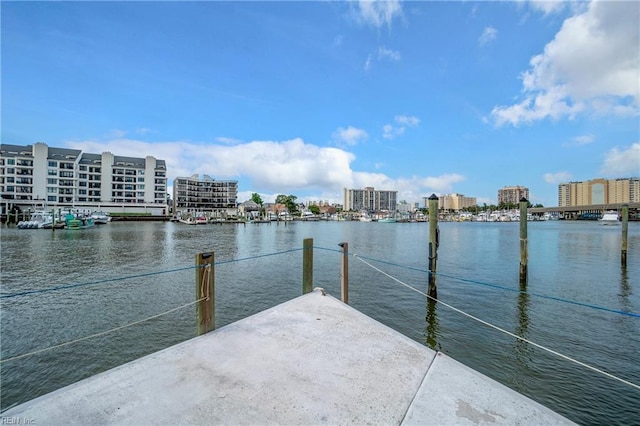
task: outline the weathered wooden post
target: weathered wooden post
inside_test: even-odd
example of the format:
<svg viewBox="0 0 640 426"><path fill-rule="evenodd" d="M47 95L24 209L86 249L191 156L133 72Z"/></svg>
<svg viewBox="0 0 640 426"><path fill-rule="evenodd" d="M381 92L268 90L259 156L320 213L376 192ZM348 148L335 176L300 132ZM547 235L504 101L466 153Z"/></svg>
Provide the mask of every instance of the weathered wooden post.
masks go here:
<svg viewBox="0 0 640 426"><path fill-rule="evenodd" d="M303 240L303 280L302 293L304 294L308 293L312 291L313 283L313 238L307 238Z"/></svg>
<svg viewBox="0 0 640 426"><path fill-rule="evenodd" d="M55 218L55 209L52 208L51 214L52 216L52 232L55 232L56 219Z"/></svg>
<svg viewBox="0 0 640 426"><path fill-rule="evenodd" d="M429 268L428 297L437 298L436 272L437 266L437 253L439 242L438 215L438 198L434 193L429 198L429 245L428 252Z"/></svg>
<svg viewBox="0 0 640 426"><path fill-rule="evenodd" d="M625 204L622 209L622 232L621 255L621 266L626 268L627 264L627 253L628 231L628 227L629 205Z"/></svg>
<svg viewBox="0 0 640 426"><path fill-rule="evenodd" d="M199 336L215 329L215 290L214 267L214 252L205 252L196 254L196 299L199 302L196 304L197 326L197 333Z"/></svg>
<svg viewBox="0 0 640 426"><path fill-rule="evenodd" d="M523 197L520 200L520 263L519 280L521 285L526 285L527 282L528 268L527 235L527 214L528 200Z"/></svg>
<svg viewBox="0 0 640 426"><path fill-rule="evenodd" d="M339 244L342 249L341 275L341 298L344 303L348 305L348 286L349 282L348 275L348 242L344 242Z"/></svg>

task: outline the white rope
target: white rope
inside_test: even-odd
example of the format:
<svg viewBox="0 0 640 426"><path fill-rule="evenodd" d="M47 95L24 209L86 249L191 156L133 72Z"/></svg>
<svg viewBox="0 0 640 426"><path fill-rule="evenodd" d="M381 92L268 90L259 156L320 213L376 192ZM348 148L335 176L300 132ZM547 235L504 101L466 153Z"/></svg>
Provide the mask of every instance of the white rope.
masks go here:
<svg viewBox="0 0 640 426"><path fill-rule="evenodd" d="M608 377L640 390L640 385L634 383L621 378L602 370L582 362L563 354L549 348L543 346L525 338L517 335L481 319L430 296L423 292L405 283L372 265L363 259L354 254L352 255L370 267L402 285L420 294L461 314L503 333L560 357L564 359L582 366L600 374L604 375Z"/></svg>
<svg viewBox="0 0 640 426"><path fill-rule="evenodd" d="M122 329L159 317L195 304L207 298L202 298L200 299L180 306L159 314L121 326L105 331L66 342L42 349L0 360L0 364L6 362L26 357L47 351L65 346L82 341L101 336Z"/></svg>

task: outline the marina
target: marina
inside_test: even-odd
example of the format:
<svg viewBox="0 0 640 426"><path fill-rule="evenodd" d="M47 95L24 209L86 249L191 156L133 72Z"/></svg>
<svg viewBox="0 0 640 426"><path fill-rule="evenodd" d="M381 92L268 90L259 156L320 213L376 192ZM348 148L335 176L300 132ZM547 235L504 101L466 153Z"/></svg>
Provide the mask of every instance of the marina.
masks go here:
<svg viewBox="0 0 640 426"><path fill-rule="evenodd" d="M96 284L27 296L2 298L2 360L136 321L193 301L193 255L205 249L216 252L216 326L220 328L299 296L302 273L301 243L304 238L314 237L314 284L335 295L340 293L340 259L338 243L350 243L350 306L428 348L440 352L549 408L576 423L633 424L640 418L637 406L638 390L490 329L443 306L433 304L362 262L366 260L396 279L426 291L428 223L413 223L383 226L373 223L320 221L265 225L192 227L172 222L150 223L114 222L78 233L26 232L13 228L2 228L2 294L86 283ZM518 287L518 223L442 223L438 267L438 299L480 318L633 383L640 383L640 347L638 318L623 313L639 313L640 302L638 292L640 229L635 222L629 224L628 268L619 267L620 227L601 227L595 222L545 221L529 225L529 285L524 293ZM106 335L2 363L2 410L194 337L196 320L193 310L188 308ZM83 257L70 259L66 254L82 249Z"/></svg>

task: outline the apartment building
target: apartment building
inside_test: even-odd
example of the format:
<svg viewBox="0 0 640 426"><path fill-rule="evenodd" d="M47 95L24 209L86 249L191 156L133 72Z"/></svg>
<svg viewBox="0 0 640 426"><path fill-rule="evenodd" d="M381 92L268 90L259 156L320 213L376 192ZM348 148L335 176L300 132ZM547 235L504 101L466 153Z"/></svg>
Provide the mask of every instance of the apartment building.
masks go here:
<svg viewBox="0 0 640 426"><path fill-rule="evenodd" d="M231 214L236 214L237 204L238 181L215 180L207 175L200 176L196 174L189 177L178 177L174 179L173 188L173 211L212 212L225 212Z"/></svg>
<svg viewBox="0 0 640 426"><path fill-rule="evenodd" d="M607 179L599 178L586 181L579 181L558 184L558 207L566 207L596 205L627 203L635 203L640 202L640 178L636 177L627 178Z"/></svg>
<svg viewBox="0 0 640 426"><path fill-rule="evenodd" d="M106 151L101 154L84 153L80 150L51 147L44 143L39 142L31 145L0 144L0 190L3 212L15 207L23 209L33 208L36 204L48 207L100 209L111 212L145 212L153 214L167 214L167 190L166 163L151 156L140 158L118 156Z"/></svg>
<svg viewBox="0 0 640 426"><path fill-rule="evenodd" d="M464 208L471 207L477 205L477 201L476 197L467 197L461 194L454 193L438 197L438 207L440 211L449 212L458 212ZM428 198L425 198L425 203L427 203Z"/></svg>
<svg viewBox="0 0 640 426"><path fill-rule="evenodd" d="M361 210L374 211L391 211L395 212L397 208L397 191L381 190L376 190L372 187L366 187L363 189L350 189L344 188L343 193L343 209L346 211L357 211Z"/></svg>
<svg viewBox="0 0 640 426"><path fill-rule="evenodd" d="M507 204L518 204L523 197L529 201L529 189L525 187L521 186L512 186L508 187L506 186L498 191L498 204L504 203Z"/></svg>

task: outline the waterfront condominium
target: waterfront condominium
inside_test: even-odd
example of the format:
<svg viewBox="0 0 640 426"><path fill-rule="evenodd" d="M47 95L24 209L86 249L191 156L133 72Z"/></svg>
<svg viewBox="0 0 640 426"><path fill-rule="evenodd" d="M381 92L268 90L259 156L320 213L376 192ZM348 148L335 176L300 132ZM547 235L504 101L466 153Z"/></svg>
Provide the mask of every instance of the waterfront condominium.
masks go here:
<svg viewBox="0 0 640 426"><path fill-rule="evenodd" d="M605 179L600 178L587 181L579 181L559 184L558 189L558 207L564 207L615 204L632 203L636 203L640 202L640 178L636 177L629 178Z"/></svg>
<svg viewBox="0 0 640 426"><path fill-rule="evenodd" d="M511 186L509 187L505 187L499 190L498 191L498 204L504 203L507 204L518 204L523 197L529 201L529 189L525 187L521 186Z"/></svg>
<svg viewBox="0 0 640 426"><path fill-rule="evenodd" d="M227 212L234 214L237 207L237 193L238 181L215 180L207 175L203 175L201 179L198 174L189 177L178 177L174 179L173 188L173 212L180 212L188 211L195 212L216 212L220 213Z"/></svg>
<svg viewBox="0 0 640 426"><path fill-rule="evenodd" d="M449 194L447 195L443 195L438 197L438 207L440 211L447 212L458 212L463 209L477 205L477 201L476 197L467 197L461 194ZM428 198L424 198L425 203L425 207L428 207Z"/></svg>
<svg viewBox="0 0 640 426"><path fill-rule="evenodd" d="M397 191L380 190L376 190L372 187L366 187L363 189L348 189L344 188L343 195L343 207L345 211L357 211L361 210L374 211L384 211L395 212L397 208Z"/></svg>
<svg viewBox="0 0 640 426"><path fill-rule="evenodd" d="M167 214L167 182L165 161L149 156L142 158L127 157L115 155L109 152L98 154L85 153L80 150L50 147L41 141L30 146L0 144L0 189L3 213L15 208L26 209L43 208L72 208L99 209L109 212L142 212L157 215Z"/></svg>

